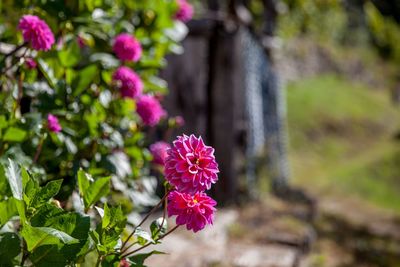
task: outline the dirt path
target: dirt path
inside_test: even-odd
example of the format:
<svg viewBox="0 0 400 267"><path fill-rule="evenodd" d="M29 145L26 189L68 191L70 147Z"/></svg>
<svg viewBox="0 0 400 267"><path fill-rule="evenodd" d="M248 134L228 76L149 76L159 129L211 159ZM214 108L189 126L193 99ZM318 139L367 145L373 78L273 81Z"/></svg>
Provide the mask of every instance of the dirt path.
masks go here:
<svg viewBox="0 0 400 267"><path fill-rule="evenodd" d="M145 263L150 267L315 267L353 266L358 267L400 267L400 220L396 216L377 209L366 207L361 208L358 204L348 200L336 200L328 199L320 201L318 216L313 224L300 220L303 207L285 203L273 198L268 198L262 203L253 203L237 209L223 209L218 211L215 224L196 234L189 232L182 228L155 248L169 254L165 255L154 255Z"/></svg>

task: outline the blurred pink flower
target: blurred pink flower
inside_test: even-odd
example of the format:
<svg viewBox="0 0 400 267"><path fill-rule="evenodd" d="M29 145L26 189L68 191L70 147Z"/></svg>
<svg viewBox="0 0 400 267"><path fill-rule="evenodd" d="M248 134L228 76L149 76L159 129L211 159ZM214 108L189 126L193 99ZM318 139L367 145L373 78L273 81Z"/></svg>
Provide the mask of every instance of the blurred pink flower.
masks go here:
<svg viewBox="0 0 400 267"><path fill-rule="evenodd" d="M181 116L176 116L175 118L175 122L178 127L180 127L184 126L185 122L184 118Z"/></svg>
<svg viewBox="0 0 400 267"><path fill-rule="evenodd" d="M57 117L51 114L48 114L47 121L48 127L51 132L59 133L62 129L61 125L60 125Z"/></svg>
<svg viewBox="0 0 400 267"><path fill-rule="evenodd" d="M33 49L37 50L41 50L48 51L55 42L54 36L51 30L44 20L42 20L36 16L32 15L24 15L19 22L19 29L21 29L23 37L25 42L30 42Z"/></svg>
<svg viewBox="0 0 400 267"><path fill-rule="evenodd" d="M156 98L150 95L143 95L138 98L137 103L137 112L145 125L154 126L159 122L162 117L166 116L166 112L162 107L159 102Z"/></svg>
<svg viewBox="0 0 400 267"><path fill-rule="evenodd" d="M178 6L178 10L175 15L175 19L179 20L183 22L186 22L192 19L194 11L192 5L185 0L178 0L177 2Z"/></svg>
<svg viewBox="0 0 400 267"><path fill-rule="evenodd" d="M212 184L216 183L218 179L218 165L215 159L213 148L205 145L201 137L198 138L193 135L188 136L184 135L178 137L173 143L173 147L168 152L168 156L165 161L165 172L166 180L179 191L192 194L210 189Z"/></svg>
<svg viewBox="0 0 400 267"><path fill-rule="evenodd" d="M168 156L167 150L171 148L171 147L168 143L161 141L159 141L151 145L150 146L150 151L153 157L153 161L155 164L164 165L165 158Z"/></svg>
<svg viewBox="0 0 400 267"><path fill-rule="evenodd" d="M197 232L202 229L208 224L213 224L214 214L216 210L216 201L211 198L204 193L203 192L199 192L194 195L192 195L185 193L181 193L177 191L171 191L168 196L168 204L167 208L169 217L176 215L177 216L176 221L176 225L186 225L187 230L193 230L193 232Z"/></svg>
<svg viewBox="0 0 400 267"><path fill-rule="evenodd" d="M119 267L127 267L131 266L128 261L124 258L125 259L122 259L119 263Z"/></svg>
<svg viewBox="0 0 400 267"><path fill-rule="evenodd" d="M136 39L131 35L127 33L122 33L115 37L114 43L113 46L113 50L114 52L120 60L125 61L132 61L137 62L140 58L142 54L142 48L138 40Z"/></svg>
<svg viewBox="0 0 400 267"><path fill-rule="evenodd" d="M77 42L80 48L84 48L86 46L86 42L84 38L83 37L78 35L77 40Z"/></svg>
<svg viewBox="0 0 400 267"><path fill-rule="evenodd" d="M142 92L143 88L143 84L140 78L134 71L127 67L123 66L121 66L114 72L113 77L113 81L118 83L119 89L120 87L121 94L123 97L134 98L138 97Z"/></svg>
<svg viewBox="0 0 400 267"><path fill-rule="evenodd" d="M27 67L27 68L31 69L35 69L37 66L37 64L35 60L31 58L27 58L25 59L25 63Z"/></svg>

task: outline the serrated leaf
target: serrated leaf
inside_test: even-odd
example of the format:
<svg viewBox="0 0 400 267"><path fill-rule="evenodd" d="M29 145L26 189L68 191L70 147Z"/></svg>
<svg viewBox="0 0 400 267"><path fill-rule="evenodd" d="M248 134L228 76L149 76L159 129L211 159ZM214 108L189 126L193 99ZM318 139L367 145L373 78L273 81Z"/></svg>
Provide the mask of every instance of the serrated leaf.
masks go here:
<svg viewBox="0 0 400 267"><path fill-rule="evenodd" d="M89 207L99 201L101 197L105 196L109 193L110 187L110 178L112 177L105 177L97 179L93 184L91 184L87 192L86 205L86 207Z"/></svg>
<svg viewBox="0 0 400 267"><path fill-rule="evenodd" d="M104 214L102 222L102 227L103 229L107 228L111 228L115 227L124 228L125 226L126 217L124 215L121 206L115 207L109 207L106 203L104 206Z"/></svg>
<svg viewBox="0 0 400 267"><path fill-rule="evenodd" d="M111 250L115 248L120 242L121 233L122 233L126 225L126 221L127 221L126 217L123 213L121 206L117 207L109 207L106 203L104 206L104 215L101 226L101 229L97 229L101 233L100 242L105 251Z"/></svg>
<svg viewBox="0 0 400 267"><path fill-rule="evenodd" d="M48 227L33 227L26 223L21 230L21 234L24 238L27 244L28 251L32 251L36 248L40 246L47 245L56 245L60 247L63 244L72 244L79 243L79 240L72 237L64 232Z"/></svg>
<svg viewBox="0 0 400 267"><path fill-rule="evenodd" d="M81 169L78 173L78 184L81 196L83 197L85 209L88 209L92 205L96 203L102 197L108 194L110 188L109 187L110 177L106 177L100 178L96 180L92 183L90 182L91 176L83 171Z"/></svg>
<svg viewBox="0 0 400 267"><path fill-rule="evenodd" d="M31 203L31 206L36 207L41 204L45 203L58 193L61 187L63 179L61 179L57 180L51 181L41 188L40 189Z"/></svg>

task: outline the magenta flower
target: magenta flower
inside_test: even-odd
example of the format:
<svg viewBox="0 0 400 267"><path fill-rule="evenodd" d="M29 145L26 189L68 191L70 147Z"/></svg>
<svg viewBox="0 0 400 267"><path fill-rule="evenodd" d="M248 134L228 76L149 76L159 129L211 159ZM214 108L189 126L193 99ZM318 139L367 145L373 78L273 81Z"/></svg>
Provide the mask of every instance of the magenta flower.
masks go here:
<svg viewBox="0 0 400 267"><path fill-rule="evenodd" d="M80 48L84 48L86 46L86 42L84 38L82 36L78 36L76 41L77 41L78 44Z"/></svg>
<svg viewBox="0 0 400 267"><path fill-rule="evenodd" d="M114 53L115 53L120 60L125 61L132 61L137 62L140 58L142 54L142 48L138 40L136 39L131 35L127 33L123 33L116 36L116 37L114 41L113 48Z"/></svg>
<svg viewBox="0 0 400 267"><path fill-rule="evenodd" d="M51 30L45 21L41 20L39 17L31 15L24 15L19 22L19 29L21 29L24 41L26 42L30 42L33 49L37 50L41 50L48 51L55 42L54 36Z"/></svg>
<svg viewBox="0 0 400 267"><path fill-rule="evenodd" d="M154 97L150 95L143 95L138 98L137 103L137 112L145 125L154 126L159 122L162 117L166 116L166 112L161 106L158 100Z"/></svg>
<svg viewBox="0 0 400 267"><path fill-rule="evenodd" d="M192 19L194 11L192 5L190 4L185 0L179 0L177 1L178 7L178 9L175 15L175 19L179 20L183 22L186 22Z"/></svg>
<svg viewBox="0 0 400 267"><path fill-rule="evenodd" d="M31 69L35 69L37 66L37 64L35 60L31 58L27 58L25 59L25 63L27 67L27 68Z"/></svg>
<svg viewBox="0 0 400 267"><path fill-rule="evenodd" d="M213 148L205 145L201 137L198 138L193 135L188 136L184 135L178 137L173 143L173 147L168 152L168 156L165 160L165 173L166 179L171 185L175 186L178 191L192 194L210 189L212 184L216 183L218 179L218 165L215 159Z"/></svg>
<svg viewBox="0 0 400 267"><path fill-rule="evenodd" d="M61 125L60 125L57 117L51 114L48 114L47 120L48 128L51 132L59 133L62 129Z"/></svg>
<svg viewBox="0 0 400 267"><path fill-rule="evenodd" d="M153 157L153 163L161 165L164 165L165 158L168 156L167 150L171 148L171 147L168 143L161 141L159 141L151 145L150 146L150 151Z"/></svg>
<svg viewBox="0 0 400 267"><path fill-rule="evenodd" d="M123 66L121 66L115 71L113 75L113 79L117 84L120 89L121 94L123 97L134 98L138 97L142 92L143 88L143 84L140 78L134 71L127 67Z"/></svg>
<svg viewBox="0 0 400 267"><path fill-rule="evenodd" d="M177 216L176 221L176 225L186 225L187 230L193 230L193 233L203 229L207 224L213 224L214 214L216 210L216 201L211 198L204 193L203 192L199 192L194 195L192 195L185 193L181 193L177 191L171 191L168 196L168 204L167 208L169 217L176 215Z"/></svg>

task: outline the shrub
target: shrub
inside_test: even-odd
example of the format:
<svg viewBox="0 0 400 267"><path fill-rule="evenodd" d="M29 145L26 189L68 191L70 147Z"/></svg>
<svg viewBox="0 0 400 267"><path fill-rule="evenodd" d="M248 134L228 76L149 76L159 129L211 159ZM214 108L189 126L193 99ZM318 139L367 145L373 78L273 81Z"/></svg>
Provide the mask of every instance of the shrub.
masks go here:
<svg viewBox="0 0 400 267"><path fill-rule="evenodd" d="M152 156L147 148L151 140L149 133L156 127L162 130L171 125L180 125L182 120L169 119L159 100L161 95L167 93L166 82L158 77L159 70L165 66L166 53L181 51L183 21L189 20L194 11L186 1L164 0L156 1L140 0L136 1L114 0L52 1L48 0L18 1L7 1L0 2L0 102L0 163L5 167L0 169L0 258L1 266L111 266L142 266L146 258L159 252L155 251L145 254L137 254L142 249L158 242L182 224L197 232L212 222L216 203L202 192L212 184L187 194L165 181L165 195L159 200L155 193L156 178L152 177L152 164L156 165L154 169L163 172L163 162L152 162ZM208 167L212 168L214 184L218 170L212 149L201 143L207 155L196 148L201 139L191 136L188 144L193 150L190 158L194 160L190 165L180 166L178 172L191 168L208 175ZM197 217L186 220L177 219L177 226L169 230L166 223L167 202L177 200L169 196L185 194L186 208L181 212L175 202L170 216L191 210ZM164 206L164 216L152 222L149 232L142 228L144 222L159 206ZM141 211L146 206L155 206L139 222L126 214ZM167 150L156 152L168 161ZM175 154L181 151L174 144ZM178 167L170 165L169 169Z"/></svg>

